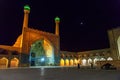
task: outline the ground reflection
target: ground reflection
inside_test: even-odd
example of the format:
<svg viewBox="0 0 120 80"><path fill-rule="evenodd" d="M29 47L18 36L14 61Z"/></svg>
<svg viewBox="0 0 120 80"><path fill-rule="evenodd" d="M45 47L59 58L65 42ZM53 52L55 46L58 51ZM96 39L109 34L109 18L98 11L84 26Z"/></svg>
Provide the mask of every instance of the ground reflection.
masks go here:
<svg viewBox="0 0 120 80"><path fill-rule="evenodd" d="M41 69L41 76L44 76L45 70L43 66Z"/></svg>

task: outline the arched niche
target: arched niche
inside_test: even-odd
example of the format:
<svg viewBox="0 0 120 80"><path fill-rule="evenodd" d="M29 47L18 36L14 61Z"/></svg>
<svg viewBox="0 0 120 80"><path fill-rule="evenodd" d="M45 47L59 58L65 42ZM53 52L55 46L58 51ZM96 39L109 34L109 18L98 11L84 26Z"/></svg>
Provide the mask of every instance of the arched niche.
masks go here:
<svg viewBox="0 0 120 80"><path fill-rule="evenodd" d="M54 48L50 41L46 39L42 39L38 40L33 43L32 44L30 50L30 65L33 66L43 66L54 65Z"/></svg>
<svg viewBox="0 0 120 80"><path fill-rule="evenodd" d="M65 59L65 65L68 66L69 66L69 59Z"/></svg>
<svg viewBox="0 0 120 80"><path fill-rule="evenodd" d="M11 59L10 63L10 67L18 67L19 63L19 59L18 58L15 58Z"/></svg>
<svg viewBox="0 0 120 80"><path fill-rule="evenodd" d="M70 59L70 66L73 66L74 64L74 63L73 59Z"/></svg>
<svg viewBox="0 0 120 80"><path fill-rule="evenodd" d="M93 63L92 59L90 57L88 60L88 65L92 65L90 64Z"/></svg>
<svg viewBox="0 0 120 80"><path fill-rule="evenodd" d="M82 59L82 65L85 66L87 65L87 60L86 59Z"/></svg>
<svg viewBox="0 0 120 80"><path fill-rule="evenodd" d="M120 60L120 36L119 36L117 41L118 49L118 57Z"/></svg>
<svg viewBox="0 0 120 80"><path fill-rule="evenodd" d="M74 58L74 62L73 60L75 67L78 63L78 62L76 58Z"/></svg>
<svg viewBox="0 0 120 80"><path fill-rule="evenodd" d="M5 57L4 57L0 59L0 68L7 68L8 66L8 59Z"/></svg>
<svg viewBox="0 0 120 80"><path fill-rule="evenodd" d="M103 57L99 59L101 60L99 61L105 61L107 60Z"/></svg>
<svg viewBox="0 0 120 80"><path fill-rule="evenodd" d="M61 58L60 61L60 66L64 66L65 62L64 59Z"/></svg>
<svg viewBox="0 0 120 80"><path fill-rule="evenodd" d="M98 61L100 60L96 57L95 59L94 57L94 62L93 62L95 66L97 65L97 61Z"/></svg>
<svg viewBox="0 0 120 80"><path fill-rule="evenodd" d="M114 59L112 57L108 57L107 59L108 61L112 61Z"/></svg>

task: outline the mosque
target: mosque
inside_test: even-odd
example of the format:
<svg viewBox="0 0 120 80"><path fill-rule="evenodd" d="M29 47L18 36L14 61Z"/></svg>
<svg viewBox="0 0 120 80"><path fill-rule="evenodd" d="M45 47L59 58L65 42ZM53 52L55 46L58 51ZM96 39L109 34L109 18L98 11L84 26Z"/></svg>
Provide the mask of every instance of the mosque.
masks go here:
<svg viewBox="0 0 120 80"><path fill-rule="evenodd" d="M108 33L110 44L110 48L95 50L81 52L77 52L61 51L60 48L60 43L59 28L60 18L58 17L55 18L55 33L53 34L54 33L45 32L40 30L29 28L28 23L29 18L30 8L27 4L25 7L24 5L24 17L22 31L21 35L19 36L18 37L16 41L13 45L13 46L4 45L0 45L0 68L19 67L39 66L75 66L79 63L82 66L90 66L92 62L94 66L100 66L108 62L115 65L119 65L120 53L120 28L113 29L108 31Z"/></svg>

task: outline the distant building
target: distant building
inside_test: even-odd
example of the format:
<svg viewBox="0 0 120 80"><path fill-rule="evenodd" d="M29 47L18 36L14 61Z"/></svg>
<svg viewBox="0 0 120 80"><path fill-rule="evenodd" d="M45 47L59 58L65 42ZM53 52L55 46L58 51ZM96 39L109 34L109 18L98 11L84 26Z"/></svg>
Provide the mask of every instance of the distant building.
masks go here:
<svg viewBox="0 0 120 80"><path fill-rule="evenodd" d="M102 65L102 61L108 62L109 61L115 61L120 59L120 37L119 39L120 33L120 28L109 30L108 32L110 43L110 48L105 49L95 50L80 52L76 52L60 51L60 43L59 28L60 18L58 17L55 18L55 34L47 32L42 31L40 30L32 29L28 27L28 20L30 11L30 7L28 5L24 6L24 17L22 31L21 35L18 37L14 45L13 46L1 45L0 46L0 68L16 67L37 66L53 66L51 65L60 66L76 66L79 62L81 66L90 66L91 64L91 63L95 66L100 65L98 66ZM100 63L97 63L98 62Z"/></svg>

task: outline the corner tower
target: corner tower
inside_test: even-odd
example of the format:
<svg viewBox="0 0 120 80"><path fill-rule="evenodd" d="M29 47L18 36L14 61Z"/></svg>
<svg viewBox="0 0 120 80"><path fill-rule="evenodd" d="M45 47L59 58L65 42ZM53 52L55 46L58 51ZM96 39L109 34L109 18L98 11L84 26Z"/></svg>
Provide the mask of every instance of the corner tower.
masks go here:
<svg viewBox="0 0 120 80"><path fill-rule="evenodd" d="M58 37L59 35L59 27L60 19L61 18L57 17L55 19L55 25L56 23L55 28L55 33Z"/></svg>

